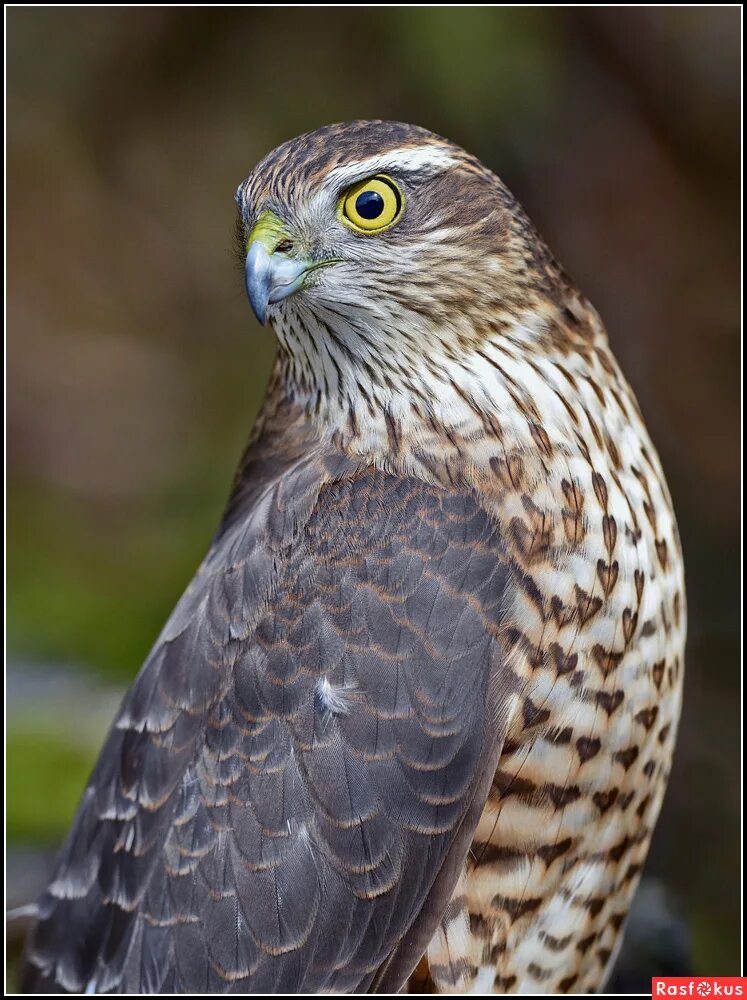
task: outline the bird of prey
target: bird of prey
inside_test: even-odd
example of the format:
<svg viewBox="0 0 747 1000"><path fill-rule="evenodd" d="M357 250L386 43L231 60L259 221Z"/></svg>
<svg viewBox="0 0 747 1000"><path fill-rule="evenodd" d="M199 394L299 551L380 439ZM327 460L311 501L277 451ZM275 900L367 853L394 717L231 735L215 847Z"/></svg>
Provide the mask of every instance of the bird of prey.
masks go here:
<svg viewBox="0 0 747 1000"><path fill-rule="evenodd" d="M26 989L44 992L586 992L601 988L615 954L665 791L680 707L685 621L682 557L669 492L635 398L611 353L600 317L554 259L512 195L490 170L453 143L411 124L360 121L328 126L285 143L261 161L236 193L248 298L260 322L273 327L280 346L269 388L213 543L122 704L87 787L50 883L37 902L37 922L27 947Z"/></svg>

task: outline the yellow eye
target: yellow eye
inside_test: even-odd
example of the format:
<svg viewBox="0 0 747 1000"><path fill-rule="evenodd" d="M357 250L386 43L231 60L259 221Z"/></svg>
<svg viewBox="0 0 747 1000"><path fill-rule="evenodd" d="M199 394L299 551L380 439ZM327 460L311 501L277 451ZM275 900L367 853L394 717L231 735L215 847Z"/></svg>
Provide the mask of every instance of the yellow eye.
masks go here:
<svg viewBox="0 0 747 1000"><path fill-rule="evenodd" d="M338 215L347 226L355 231L369 234L379 232L390 227L398 221L403 211L404 199L401 190L392 179L384 175L379 175L355 185L343 194L339 204Z"/></svg>

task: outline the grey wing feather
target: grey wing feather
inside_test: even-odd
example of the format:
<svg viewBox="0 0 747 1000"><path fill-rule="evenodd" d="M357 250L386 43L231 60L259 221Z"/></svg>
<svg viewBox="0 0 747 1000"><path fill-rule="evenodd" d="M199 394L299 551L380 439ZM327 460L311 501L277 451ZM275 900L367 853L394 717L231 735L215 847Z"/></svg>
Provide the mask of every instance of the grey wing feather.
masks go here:
<svg viewBox="0 0 747 1000"><path fill-rule="evenodd" d="M194 582L185 594L122 706L83 798L51 884L39 902L39 921L28 946L26 988L37 991L158 992L276 992L357 991L400 987L433 933L459 873L499 753L514 680L502 657L498 630L506 578L496 529L470 492L453 492L372 470L348 471L308 460L296 462L275 481L257 487L232 511Z"/></svg>

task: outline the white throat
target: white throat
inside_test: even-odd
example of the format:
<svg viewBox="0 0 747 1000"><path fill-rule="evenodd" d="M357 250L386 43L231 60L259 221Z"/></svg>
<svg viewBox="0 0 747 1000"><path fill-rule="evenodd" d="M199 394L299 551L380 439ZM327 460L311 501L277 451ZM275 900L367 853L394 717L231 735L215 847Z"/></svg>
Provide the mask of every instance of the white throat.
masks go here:
<svg viewBox="0 0 747 1000"><path fill-rule="evenodd" d="M584 358L573 352L551 352L538 346L538 320L514 323L510 328L455 355L453 337L441 339L433 330L413 330L406 342L341 323L339 315L303 308L280 315L275 328L282 347L282 375L287 395L302 407L325 439L332 439L346 451L380 466L400 469L433 479L435 465L445 462L469 478L488 468L498 449L505 454L563 454L569 460L592 447L623 446L635 400L608 349L602 329L594 349ZM423 342L431 345L430 351L422 351Z"/></svg>

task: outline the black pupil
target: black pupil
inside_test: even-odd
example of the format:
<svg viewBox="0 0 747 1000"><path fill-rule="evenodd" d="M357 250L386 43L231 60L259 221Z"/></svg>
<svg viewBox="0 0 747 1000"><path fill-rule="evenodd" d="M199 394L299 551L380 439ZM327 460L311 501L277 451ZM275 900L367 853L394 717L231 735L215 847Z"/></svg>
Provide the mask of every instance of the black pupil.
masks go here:
<svg viewBox="0 0 747 1000"><path fill-rule="evenodd" d="M377 219L382 213L384 209L384 199L378 192L368 190L363 192L356 198L355 205L356 210L360 217L369 220Z"/></svg>

